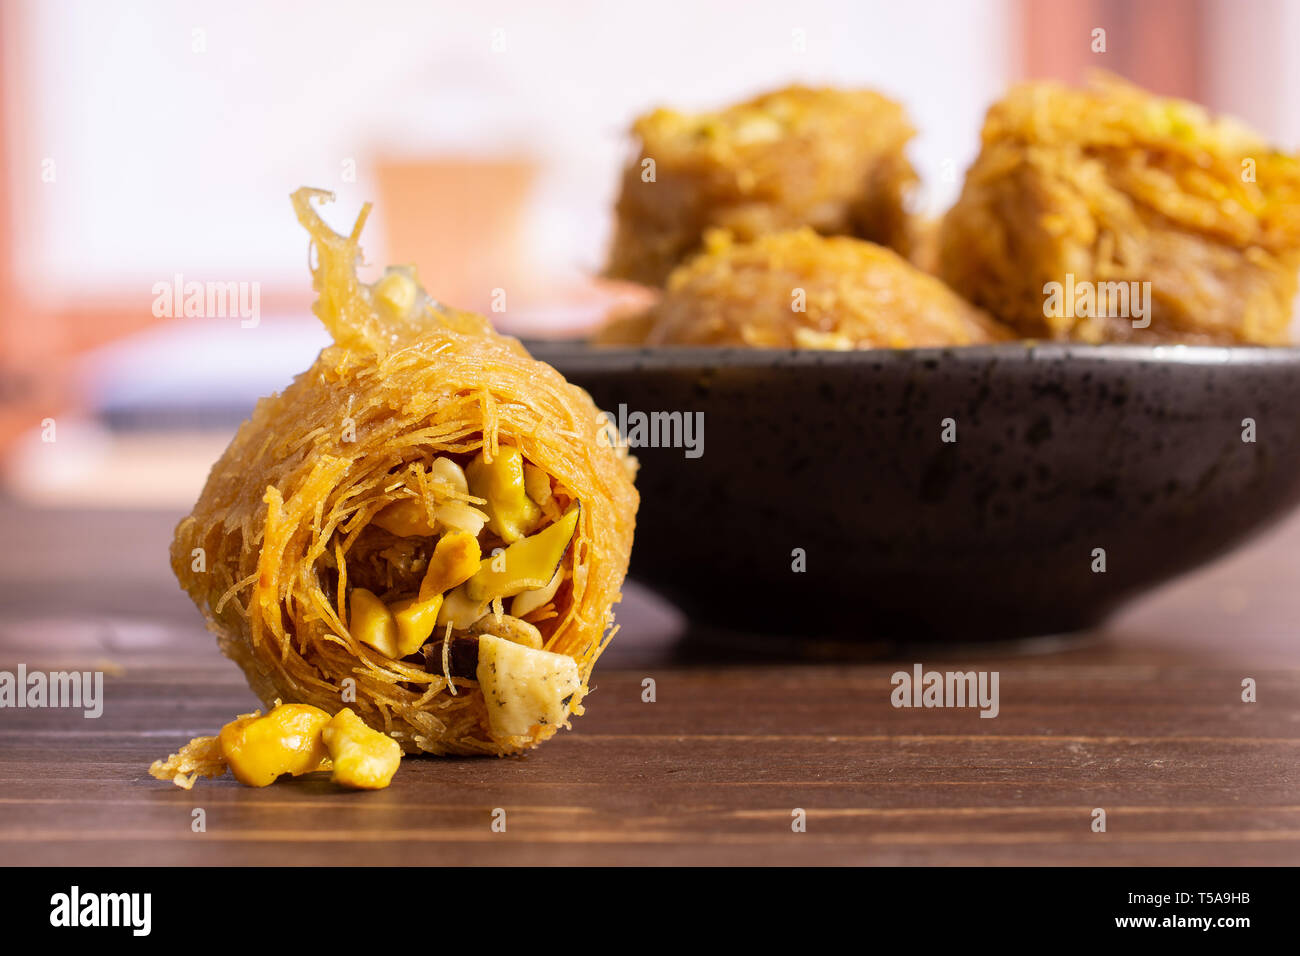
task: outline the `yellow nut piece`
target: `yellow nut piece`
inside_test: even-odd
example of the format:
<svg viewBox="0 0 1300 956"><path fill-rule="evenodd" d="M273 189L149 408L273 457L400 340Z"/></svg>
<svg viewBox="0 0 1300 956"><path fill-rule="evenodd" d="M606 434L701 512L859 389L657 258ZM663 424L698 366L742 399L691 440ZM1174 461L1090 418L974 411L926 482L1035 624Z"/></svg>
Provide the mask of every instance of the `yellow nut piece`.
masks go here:
<svg viewBox="0 0 1300 956"><path fill-rule="evenodd" d="M420 588L420 601L427 601L456 587L475 574L479 569L481 557L480 547L474 535L463 532L453 532L444 535L436 544Z"/></svg>
<svg viewBox="0 0 1300 956"><path fill-rule="evenodd" d="M375 594L363 588L354 588L349 595L350 609L349 630L356 639L374 648L390 658L404 656L399 653L399 631L398 624L393 614Z"/></svg>
<svg viewBox="0 0 1300 956"><path fill-rule="evenodd" d="M296 776L330 768L327 750L322 741L322 731L330 721L330 715L316 707L300 704L281 704L265 716L241 718L222 727L218 739L223 757L237 779L243 784L256 787L267 786L286 773Z"/></svg>
<svg viewBox="0 0 1300 956"><path fill-rule="evenodd" d="M322 738L333 764L332 780L341 785L362 789L381 789L388 786L400 764L401 748L394 739L370 727L349 708L343 708L323 729Z"/></svg>
<svg viewBox="0 0 1300 956"><path fill-rule="evenodd" d="M544 506L552 497L550 478L544 470L530 463L525 461L523 465L524 484L527 495L532 501Z"/></svg>
<svg viewBox="0 0 1300 956"><path fill-rule="evenodd" d="M490 463L485 460L482 453L471 462L466 472L471 493L476 497L485 499L489 528L509 545L526 535L536 524L540 516L540 509L527 495L524 474L524 461L520 450L512 446L501 446Z"/></svg>
<svg viewBox="0 0 1300 956"><path fill-rule="evenodd" d="M575 506L557 521L536 534L512 544L500 555L484 559L475 575L466 583L466 595L470 600L478 602L513 596L527 590L546 587L551 581L575 533L581 509Z"/></svg>
<svg viewBox="0 0 1300 956"><path fill-rule="evenodd" d="M372 520L375 525L399 537L422 536L433 535L436 531L436 525L431 523L423 501L416 499L409 498L396 501L379 511Z"/></svg>
<svg viewBox="0 0 1300 956"><path fill-rule="evenodd" d="M404 317L408 315L415 303L417 294L417 283L402 271L391 269L372 286L375 300L384 309L395 317Z"/></svg>
<svg viewBox="0 0 1300 956"><path fill-rule="evenodd" d="M404 657L419 650L433 632L443 601L443 595L439 594L426 601L418 598L409 598L395 602L390 609L398 630L397 647L397 656Z"/></svg>

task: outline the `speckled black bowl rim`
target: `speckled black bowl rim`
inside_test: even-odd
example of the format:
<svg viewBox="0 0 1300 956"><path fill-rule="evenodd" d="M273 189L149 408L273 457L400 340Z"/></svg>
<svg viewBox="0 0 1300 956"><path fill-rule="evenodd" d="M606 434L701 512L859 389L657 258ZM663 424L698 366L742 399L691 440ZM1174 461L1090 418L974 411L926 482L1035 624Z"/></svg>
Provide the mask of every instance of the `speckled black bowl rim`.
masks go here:
<svg viewBox="0 0 1300 956"><path fill-rule="evenodd" d="M1023 341L982 346L841 351L674 347L611 348L573 341L538 344L535 353L611 407L620 400L674 402L721 411L728 426L728 454L743 461L768 431L807 433L813 422L797 414L805 396L819 421L825 401L850 403L825 426L871 436L826 462L840 478L829 500L845 500L869 485L895 497L898 511L919 507L920 522L882 522L893 529L881 554L899 556L889 598L874 602L878 636L924 635L927 643L959 632L961 642L1080 631L1093 627L1129 599L1157 583L1224 552L1292 503L1299 502L1300 427L1291 411L1300 385L1300 347L1090 343ZM1012 567L1014 580L1037 580L1058 565L1053 538L1037 542L1033 567L1021 567L1016 534L1009 537L988 588L950 587L948 602L924 604L934 578L955 571L952 561L911 560L924 542L940 539L949 523L958 544L971 542L971 517L984 513L971 485L946 505L941 494L914 501L931 469L916 456L916 442L905 442L898 453L879 450L890 440L874 422L909 411L915 387L948 398L1008 391L993 401L1011 418L1030 416L1040 390L1034 382L1075 378L1087 394L1102 395L1118 380L1152 388L1145 405L1112 413L1110 400L1101 411L1101 431L1090 438L1117 449L1110 427L1118 415L1141 429L1166 415L1186 442L1191 424L1206 419L1233 428L1234 395L1279 392L1274 412L1290 419L1276 446L1262 445L1234 471L1201 470L1229 486L1255 474L1260 492L1236 501L1237 509L1215 521L1212 535L1199 512L1137 508L1143 522L1124 521L1117 504L1064 505L1073 522L1114 522L1143 546L1159 549L1171 526L1187 540L1175 554L1134 562L1125 574L1107 575L1104 587L1078 586L1071 593L1046 582L1007 614L1007 590L1000 581ZM700 627L728 628L695 593L700 569L672 558L680 544L674 513L655 512L661 501L685 510L682 523L707 527L717 502L737 500L725 481L701 495L687 487L711 477L711 468L650 450L643 460L649 536L639 535L631 571L686 609ZM720 586L740 592L772 570L745 557L730 562L712 550L709 539L698 551L714 573L711 594ZM1005 456L992 444L962 445L973 466L997 477ZM832 567L798 586L846 596L855 592ZM821 637L862 635L828 610L816 631ZM1030 501L1027 522L1038 522L1037 509L1061 507L1038 497ZM773 631L762 612L741 630ZM864 463L874 455L893 462L878 475ZM767 507L769 519L789 497L777 493ZM1059 442L1035 454L1073 454ZM1130 529L1159 526L1161 534L1149 539ZM796 482L794 472L768 476L771 483ZM719 568L741 568L718 584ZM1068 520L1063 526L1071 541L1080 533ZM760 498L742 496L748 507L759 507ZM845 472L844 462L854 460L862 467Z"/></svg>
<svg viewBox="0 0 1300 956"><path fill-rule="evenodd" d="M1000 360L1051 362L1075 358L1135 364L1152 363L1213 367L1233 365L1300 365L1300 346L1229 346L1174 344L1104 344L1029 342L983 345L893 349L887 348L837 351L732 347L699 347L669 346L628 348L592 345L579 340L525 340L525 345L543 362L553 358L576 372L595 369L625 369L631 371L716 367L761 368L783 367L802 368L888 365L907 365Z"/></svg>

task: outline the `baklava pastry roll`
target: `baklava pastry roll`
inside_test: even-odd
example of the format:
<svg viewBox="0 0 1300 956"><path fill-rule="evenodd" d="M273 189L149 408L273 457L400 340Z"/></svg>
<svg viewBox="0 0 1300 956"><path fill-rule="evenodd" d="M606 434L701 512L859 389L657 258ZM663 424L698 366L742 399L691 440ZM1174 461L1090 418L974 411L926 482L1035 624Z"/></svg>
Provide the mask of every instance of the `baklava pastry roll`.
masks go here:
<svg viewBox="0 0 1300 956"><path fill-rule="evenodd" d="M313 239L315 311L335 340L284 392L262 400L214 467L192 514L177 527L170 558L177 577L264 704L310 705L335 716L345 708L409 752L510 754L535 746L581 712L593 666L612 634L612 611L628 566L638 500L632 479L633 461L603 435L591 397L477 316L449 310L431 301L408 268L391 268L372 285L356 276L363 213L349 237L332 233L312 205L330 194L304 188L293 196L297 215Z"/></svg>
<svg viewBox="0 0 1300 956"><path fill-rule="evenodd" d="M1217 344L1279 344L1287 341L1300 264L1300 158L1278 151L1236 121L1212 117L1194 103L1156 97L1118 79L1102 76L1081 90L1046 82L1021 84L987 112L979 155L968 172L961 195L942 223L939 239L939 274L956 290L1029 337L1087 341L1170 341Z"/></svg>
<svg viewBox="0 0 1300 956"><path fill-rule="evenodd" d="M823 237L806 228L739 242L723 231L708 233L705 251L672 272L662 299L638 320L621 319L616 334L597 335L598 343L628 344L618 339L640 334L645 345L739 346L836 350L983 344L1012 338L1010 331L953 292L938 279L915 267L893 251L872 243L846 237Z"/></svg>
<svg viewBox="0 0 1300 956"><path fill-rule="evenodd" d="M910 229L905 202L917 179L904 151L914 132L901 105L873 91L825 89L790 86L713 113L689 115L658 108L634 122L636 152L624 170L607 275L655 286L661 285L673 268L700 249L706 230L722 227L741 240L808 225L820 233L853 235L891 246L906 255Z"/></svg>

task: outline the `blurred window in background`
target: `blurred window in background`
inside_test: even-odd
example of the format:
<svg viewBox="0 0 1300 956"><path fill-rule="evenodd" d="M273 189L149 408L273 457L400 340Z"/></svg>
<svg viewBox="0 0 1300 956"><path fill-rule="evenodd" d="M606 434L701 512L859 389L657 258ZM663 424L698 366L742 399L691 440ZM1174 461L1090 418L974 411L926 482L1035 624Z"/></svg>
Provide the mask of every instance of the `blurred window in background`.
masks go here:
<svg viewBox="0 0 1300 956"><path fill-rule="evenodd" d="M910 152L923 182L917 210L936 216L953 200L975 151L983 112L1011 81L1028 74L1071 80L1097 66L1242 116L1290 148L1299 139L1300 2L1215 0L939 0L730 4L668 0L650 7L583 0L481 4L318 1L310 6L274 0L176 3L8 0L0 6L0 447L8 446L8 488L42 500L158 500L157 482L140 482L153 455L178 467L173 501L189 504L202 471L174 452L178 433L219 448L259 395L284 386L326 340L310 313L306 237L292 217L287 194L302 183L332 189L339 199L325 214L342 231L367 199L377 204L363 241L370 265L414 261L433 296L487 313L504 329L522 334L576 334L594 323L628 291L598 280L630 121L654 105L707 109L795 81L875 88L903 102L919 132ZM261 311L254 328L234 316L171 318L154 315L155 287L178 279L255 286ZM49 416L68 426L82 454L41 443L34 427ZM114 470L109 459L129 438L135 465ZM1097 28L1106 30L1106 52L1091 49Z"/></svg>

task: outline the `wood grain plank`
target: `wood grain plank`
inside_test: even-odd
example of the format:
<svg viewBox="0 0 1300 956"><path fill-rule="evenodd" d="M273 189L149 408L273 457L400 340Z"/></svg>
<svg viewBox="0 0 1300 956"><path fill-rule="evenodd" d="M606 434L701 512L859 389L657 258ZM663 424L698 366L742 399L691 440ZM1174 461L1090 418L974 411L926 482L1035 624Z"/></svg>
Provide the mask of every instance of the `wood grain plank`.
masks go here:
<svg viewBox="0 0 1300 956"><path fill-rule="evenodd" d="M1285 540L1184 590L1162 613L1137 612L1098 639L1040 655L994 649L922 649L897 661L812 660L721 651L680 633L664 634L665 617L633 592L619 639L599 669L586 716L537 752L510 759L408 759L388 791L341 793L324 779L304 778L253 791L225 778L184 791L148 777L147 764L256 704L236 668L220 657L158 562L127 562L62 605L53 596L65 550L48 542L38 550L46 569L9 567L25 582L0 610L0 667L107 668L104 716L90 721L69 710L0 710L0 863L79 864L869 864L1295 865L1300 862L1300 655L1280 636L1300 600L1280 591L1279 555L1300 554L1299 523ZM973 710L893 708L890 675L917 662L943 670L998 670L1001 713L986 720ZM1216 617L1213 607L1186 613L1215 582L1276 582L1270 598ZM96 526L94 516L81 516L89 541L122 531L118 515ZM152 518L135 529L152 548L167 528ZM1182 646L1161 637L1165 627L1199 627ZM1240 701L1242 677L1257 680L1259 703ZM1107 832L1091 832L1092 810L1107 811ZM790 830L795 807L807 812L807 832ZM205 810L207 831L190 832L194 808ZM489 827L495 808L506 809L506 833ZM644 678L656 680L656 702L641 701Z"/></svg>

